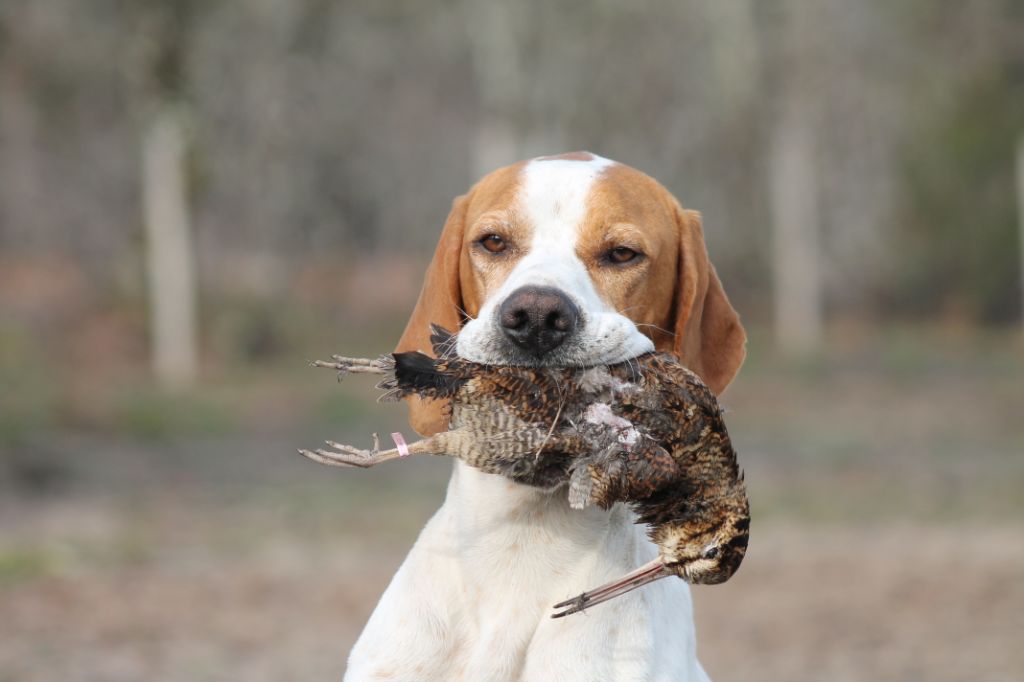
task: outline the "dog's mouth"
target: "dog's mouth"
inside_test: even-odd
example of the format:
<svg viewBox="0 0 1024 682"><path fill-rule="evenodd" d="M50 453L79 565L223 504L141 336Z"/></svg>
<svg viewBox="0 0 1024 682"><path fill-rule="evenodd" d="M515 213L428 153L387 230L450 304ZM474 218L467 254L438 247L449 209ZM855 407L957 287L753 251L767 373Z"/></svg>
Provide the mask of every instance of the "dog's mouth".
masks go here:
<svg viewBox="0 0 1024 682"><path fill-rule="evenodd" d="M586 358L584 353L580 352L578 342L574 339L568 341L556 348L543 353L536 353L520 348L504 339L498 339L492 352L486 353L480 361L486 360L486 364L494 364L510 366L539 367L562 367L566 368L587 366L593 364L593 360Z"/></svg>
<svg viewBox="0 0 1024 682"><path fill-rule="evenodd" d="M457 355L468 361L492 365L536 367L586 367L621 363L654 350L653 342L639 331L631 321L617 314L588 315L582 314L575 330L554 347L539 353L516 344L494 324L488 324L480 318L470 320L459 334L454 347Z"/></svg>

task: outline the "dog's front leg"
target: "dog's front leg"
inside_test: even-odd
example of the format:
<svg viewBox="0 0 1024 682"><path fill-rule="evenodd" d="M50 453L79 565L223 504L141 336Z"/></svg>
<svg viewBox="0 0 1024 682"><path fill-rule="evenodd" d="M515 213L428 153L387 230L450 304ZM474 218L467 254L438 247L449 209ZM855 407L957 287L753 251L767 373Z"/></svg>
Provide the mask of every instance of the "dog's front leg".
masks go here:
<svg viewBox="0 0 1024 682"><path fill-rule="evenodd" d="M462 596L451 593L454 583L449 579L457 573L450 546L451 526L450 509L443 506L429 522L385 591L350 654L345 678L346 682L360 682L364 680L380 680L409 681L453 679L451 664L459 644L453 628L452 600Z"/></svg>

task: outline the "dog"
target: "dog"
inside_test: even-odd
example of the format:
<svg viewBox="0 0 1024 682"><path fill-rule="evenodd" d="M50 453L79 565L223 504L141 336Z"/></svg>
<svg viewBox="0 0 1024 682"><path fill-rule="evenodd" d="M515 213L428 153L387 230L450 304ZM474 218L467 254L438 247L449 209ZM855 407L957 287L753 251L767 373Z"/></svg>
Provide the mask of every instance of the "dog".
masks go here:
<svg viewBox="0 0 1024 682"><path fill-rule="evenodd" d="M699 213L684 209L660 183L632 168L583 151L525 161L492 172L453 202L417 303L396 350L430 350L429 323L458 330L457 354L482 364L593 365L619 362L655 349L673 352L718 394L730 383L745 357L746 334L707 256ZM570 510L564 489L547 490L516 484L456 462L442 507L427 524L382 597L349 656L346 680L582 680L707 680L698 660L689 586L680 580L662 580L574 617L552 620L552 604L616 577L654 558L656 551L626 506ZM409 405L411 426L424 436L448 427L443 405L412 398Z"/></svg>

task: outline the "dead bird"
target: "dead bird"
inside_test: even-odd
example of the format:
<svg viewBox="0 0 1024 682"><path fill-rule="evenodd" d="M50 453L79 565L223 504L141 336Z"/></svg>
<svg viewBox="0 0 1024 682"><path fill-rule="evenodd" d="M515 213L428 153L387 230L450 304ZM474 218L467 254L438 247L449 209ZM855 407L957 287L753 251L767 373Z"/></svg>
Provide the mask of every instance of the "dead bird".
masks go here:
<svg viewBox="0 0 1024 682"><path fill-rule="evenodd" d="M340 374L363 373L386 375L376 386L384 392L380 401L395 401L411 395L450 401L450 430L397 448L381 450L376 433L371 450L326 441L331 450L300 451L304 456L327 465L369 467L394 458L416 454L452 455L479 469L531 485L554 488L570 479L570 504L577 509L594 503L606 508L617 501L648 496L668 482L677 468L669 455L647 434L615 414L611 404L623 401L627 393L656 410L661 401L658 393L645 391L636 383L644 378L644 363L655 355L609 367L582 368L495 366L467 362L446 352L454 345L454 337L446 329L433 326L431 341L437 360L419 352L394 353L373 359L335 357L331 362L317 361L313 365L337 369Z"/></svg>
<svg viewBox="0 0 1024 682"><path fill-rule="evenodd" d="M718 402L712 392L697 376L664 353L637 359L647 380L641 393L626 392L614 407L623 420L641 425L649 439L642 441L641 449L654 449L657 454L644 456L647 478L633 480L609 497L596 497L603 507L607 499L629 501L637 516L637 522L649 525L648 535L658 548L660 556L629 574L555 605L555 618L575 613L672 574L692 584L715 584L727 581L740 566L748 546L750 517L743 473L739 467ZM615 459L579 458L570 485L570 505L577 485L579 497L593 497L588 488L616 483L622 479L611 471L623 461L621 456ZM644 486L653 488L649 495L636 495ZM582 468L588 468L589 477L577 476Z"/></svg>
<svg viewBox="0 0 1024 682"><path fill-rule="evenodd" d="M337 369L340 374L363 373L386 375L376 386L386 392L380 398L381 402L396 401L413 394L426 398L450 400L450 430L395 448L381 450L375 433L372 450L326 441L333 450L298 451L305 456L320 463L337 466L368 467L397 457L420 454L454 456L483 471L501 475L521 483L549 488L566 482L573 458L591 452L591 445L580 435L556 427L576 415L571 386L574 370L480 365L461 360L446 351L454 345L454 336L435 325L431 339L438 360L418 352L393 353L376 359L334 357L333 362L317 361L313 365Z"/></svg>
<svg viewBox="0 0 1024 682"><path fill-rule="evenodd" d="M594 503L606 509L616 502L629 502L659 549L659 558L620 579L556 605L556 618L579 611L663 577L675 575L692 583L715 584L728 579L740 565L746 549L749 530L749 509L742 475L716 399L706 384L669 354L651 353L607 367L519 367L480 365L452 356L453 335L434 325L431 339L437 359L418 352L395 353L372 360L335 356L332 362L313 363L345 373L368 373L386 375L377 387L385 391L380 400L397 400L409 395L450 400L450 431L382 451L375 433L373 449L365 450L327 441L332 450L300 451L306 457L327 465L368 467L390 459L413 454L450 455L484 471L499 474L519 482L551 488L567 483L570 506L581 508Z"/></svg>

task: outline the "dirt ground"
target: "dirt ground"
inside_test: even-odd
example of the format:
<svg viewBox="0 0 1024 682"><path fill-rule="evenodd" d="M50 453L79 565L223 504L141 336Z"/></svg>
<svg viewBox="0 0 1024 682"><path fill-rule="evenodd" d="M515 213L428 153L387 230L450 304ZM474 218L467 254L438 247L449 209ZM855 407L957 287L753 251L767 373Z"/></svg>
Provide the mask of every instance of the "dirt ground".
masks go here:
<svg viewBox="0 0 1024 682"><path fill-rule="evenodd" d="M294 448L329 437L363 443L371 430L393 427L397 414L368 409L347 424L337 416L358 403L347 402L324 423L204 438L150 440L103 434L55 434L29 439L0 455L0 682L183 680L191 681L340 679L351 644L418 531L442 499L450 463L432 458L355 472L320 468L294 455ZM750 550L738 574L724 585L694 588L700 658L714 680L843 680L1014 681L1024 679L1024 427L1024 364L994 357L909 365L871 356L824 367L759 368L756 361L726 397L727 417L746 472L754 514ZM266 415L307 411L300 404L264 409Z"/></svg>
<svg viewBox="0 0 1024 682"><path fill-rule="evenodd" d="M694 588L701 659L714 680L1016 680L1024 673L1024 651L1019 645L1024 621L1024 527L981 527L933 528L905 525L891 528L814 528L790 526L762 528L740 573L721 588Z"/></svg>
<svg viewBox="0 0 1024 682"><path fill-rule="evenodd" d="M109 507L74 505L33 510L27 525L55 540L27 576L8 575L0 592L0 679L14 681L75 680L254 680L339 679L347 652L412 536L403 530L371 540L329 530L331 519L313 513L314 529L292 531L295 509L280 514L238 508L214 519L210 501L182 507L168 498L131 517ZM715 680L1017 680L1024 671L1024 527L966 526L939 528L910 525L881 528L813 527L772 523L757 527L746 563L729 584L694 589L701 660Z"/></svg>

